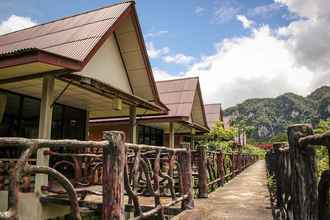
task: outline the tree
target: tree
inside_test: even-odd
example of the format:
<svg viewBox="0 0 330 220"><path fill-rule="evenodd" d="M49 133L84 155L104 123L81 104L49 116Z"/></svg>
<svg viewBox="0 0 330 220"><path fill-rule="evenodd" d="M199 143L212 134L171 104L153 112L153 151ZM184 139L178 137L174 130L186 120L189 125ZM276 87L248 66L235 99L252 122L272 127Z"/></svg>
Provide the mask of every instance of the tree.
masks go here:
<svg viewBox="0 0 330 220"><path fill-rule="evenodd" d="M211 130L208 134L208 138L213 140L216 141L228 141L233 140L236 135L237 137L238 131L235 127L232 127L225 129L223 125L223 122L219 121L217 121Z"/></svg>

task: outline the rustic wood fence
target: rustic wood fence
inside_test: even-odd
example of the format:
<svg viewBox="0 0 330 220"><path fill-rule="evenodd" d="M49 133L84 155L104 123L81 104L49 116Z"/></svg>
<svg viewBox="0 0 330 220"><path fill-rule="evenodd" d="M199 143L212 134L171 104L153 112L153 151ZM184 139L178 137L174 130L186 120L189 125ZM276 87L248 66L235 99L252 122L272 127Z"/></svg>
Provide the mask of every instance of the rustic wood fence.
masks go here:
<svg viewBox="0 0 330 220"><path fill-rule="evenodd" d="M315 146L326 146L330 154L330 131L320 135L313 135L313 131L310 125L302 124L300 125L293 125L288 128L288 137L289 143L278 143L273 145L273 149L267 156L267 166L270 175L274 176L276 184L276 205L280 210L279 219L292 220L330 220L329 207L330 170L327 170L322 173L319 184L317 180L316 171Z"/></svg>
<svg viewBox="0 0 330 220"><path fill-rule="evenodd" d="M48 174L49 184L41 189L46 193L39 198L43 204L51 203L71 206L73 219L81 219L81 207L101 211L102 219L124 219L126 213L133 213L133 219L145 219L152 216L158 219L165 219L165 215L174 215L185 209L190 209L194 207L193 194L193 176L198 183L198 189L199 197L207 197L208 193L222 184L228 179L233 177L255 161L258 157L236 153L226 154L219 151L206 151L204 147L192 152L189 144L184 144L179 148L173 148L125 143L125 138L123 132L104 132L104 141L50 140L15 138L0 138L0 152L4 154L0 160L0 189L9 191L8 211L0 213L0 219L17 219L17 210L19 199L19 192L34 192L34 174ZM40 149L45 149L44 154L50 156L50 166L36 166L36 152ZM15 155L7 155L3 152L12 152L14 148ZM11 159L1 159L6 157Z"/></svg>
<svg viewBox="0 0 330 220"><path fill-rule="evenodd" d="M252 164L258 160L258 155L252 155L236 152L225 153L221 151L211 151L207 150L205 146L198 146L196 150L192 151L192 160L193 174L195 182L196 183L194 188L197 189L197 193L199 198L207 198L209 193L213 191L224 184L225 182L234 177L245 169Z"/></svg>

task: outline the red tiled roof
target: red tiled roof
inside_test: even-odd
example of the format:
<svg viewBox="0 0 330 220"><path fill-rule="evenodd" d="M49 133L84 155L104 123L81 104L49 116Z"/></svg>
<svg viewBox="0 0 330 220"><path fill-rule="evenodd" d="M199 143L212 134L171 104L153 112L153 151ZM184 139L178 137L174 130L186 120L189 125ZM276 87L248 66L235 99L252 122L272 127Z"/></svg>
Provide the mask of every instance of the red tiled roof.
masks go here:
<svg viewBox="0 0 330 220"><path fill-rule="evenodd" d="M171 80L160 81L156 82L157 87L161 102L165 104L169 108L168 117L175 116L185 116L190 118L191 116L192 109L194 98L198 83L198 77L192 78L186 78Z"/></svg>
<svg viewBox="0 0 330 220"><path fill-rule="evenodd" d="M160 81L156 82L157 87L161 102L166 105L169 110L167 115L149 116L144 116L136 118L142 121L159 121L180 121L188 124L193 127L197 127L196 128L201 131L206 132L210 129L203 125L199 125L195 123L191 122L191 118L194 99L199 83L198 77L192 77L190 78L185 78L169 80ZM119 122L127 122L129 118L110 118L108 119L92 120L89 122L94 123Z"/></svg>
<svg viewBox="0 0 330 220"><path fill-rule="evenodd" d="M128 9L132 2L127 2L118 4L72 16L68 17L15 32L0 36L0 55L16 53L14 52L30 48L34 48L78 61L84 61L88 55L110 28L114 26L119 17Z"/></svg>
<svg viewBox="0 0 330 220"><path fill-rule="evenodd" d="M221 121L221 105L220 103L218 104L208 104L204 105L206 117L207 123L209 128L212 128L217 121Z"/></svg>

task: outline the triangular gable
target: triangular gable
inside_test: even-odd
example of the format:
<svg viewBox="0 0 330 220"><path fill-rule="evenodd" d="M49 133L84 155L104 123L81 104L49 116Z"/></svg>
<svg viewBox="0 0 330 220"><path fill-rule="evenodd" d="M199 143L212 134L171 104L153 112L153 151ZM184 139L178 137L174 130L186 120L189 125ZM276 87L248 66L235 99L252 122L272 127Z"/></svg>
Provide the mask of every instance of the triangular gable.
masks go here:
<svg viewBox="0 0 330 220"><path fill-rule="evenodd" d="M206 119L205 110L200 87L199 82L198 85L196 87L194 99L194 101L192 105L191 117L192 123L197 124L204 127L208 127Z"/></svg>

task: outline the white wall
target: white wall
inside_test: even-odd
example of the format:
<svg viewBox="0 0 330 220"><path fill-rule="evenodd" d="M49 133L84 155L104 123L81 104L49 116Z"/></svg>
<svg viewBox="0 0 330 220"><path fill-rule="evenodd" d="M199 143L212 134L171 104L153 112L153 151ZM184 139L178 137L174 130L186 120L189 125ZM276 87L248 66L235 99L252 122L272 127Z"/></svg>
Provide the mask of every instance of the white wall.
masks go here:
<svg viewBox="0 0 330 220"><path fill-rule="evenodd" d="M128 93L133 94L130 87L128 78L120 55L118 46L113 35L111 35L104 43L81 72L75 74L81 75L95 79L103 82L118 89L120 89Z"/></svg>

